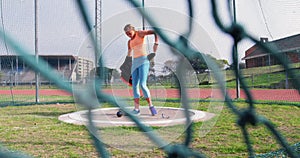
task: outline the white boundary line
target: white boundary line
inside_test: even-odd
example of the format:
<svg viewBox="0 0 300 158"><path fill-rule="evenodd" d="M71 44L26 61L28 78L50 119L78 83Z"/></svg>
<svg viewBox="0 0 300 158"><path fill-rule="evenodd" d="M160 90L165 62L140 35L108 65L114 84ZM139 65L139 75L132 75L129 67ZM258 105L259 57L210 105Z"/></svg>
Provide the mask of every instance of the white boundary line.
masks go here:
<svg viewBox="0 0 300 158"><path fill-rule="evenodd" d="M82 117L82 115L87 113L87 110L82 110L84 111L80 111L67 114L61 115L58 119L64 122L80 125L85 125L88 123L88 119L84 117ZM153 125L158 126L162 125L164 126L167 124L173 125L183 123L186 121L186 118L179 118L177 119L168 119L151 121L141 120L141 122L147 125ZM115 125L113 126L120 125L134 125L135 123L129 120L130 121L121 121L115 120L109 119L111 120L93 120L94 123L99 124L104 126L111 125ZM202 111L190 109L189 111L194 115L190 116L192 121L198 121L205 118L205 117L208 113ZM92 112L102 111L117 110L120 108L99 108L99 109L92 110ZM163 107L156 107L157 110L161 109L168 110L166 109L175 110L179 110L183 111L184 109L183 108Z"/></svg>

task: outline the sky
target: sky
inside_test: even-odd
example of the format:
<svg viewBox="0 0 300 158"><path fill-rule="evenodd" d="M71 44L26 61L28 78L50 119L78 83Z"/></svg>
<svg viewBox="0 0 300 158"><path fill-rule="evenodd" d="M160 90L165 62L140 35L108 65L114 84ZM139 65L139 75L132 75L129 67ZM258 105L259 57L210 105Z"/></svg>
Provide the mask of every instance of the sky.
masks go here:
<svg viewBox="0 0 300 158"><path fill-rule="evenodd" d="M38 53L42 55L74 55L85 56L93 58L93 49L88 39L90 33L85 30L77 7L74 0L38 0L38 20L37 18ZM267 37L271 41L300 33L300 0L236 0L236 8L237 22L243 25L246 31L256 38ZM142 17L126 0L102 0L102 31L101 35L102 39L102 54L105 60L105 64L111 68L119 68L127 53L127 49L126 44L128 39L123 32L123 27L128 23L135 25L138 29L142 29ZM195 48L201 52L211 55L219 59L226 59L231 63L232 38L217 28L211 15L211 9L210 0L193 0L194 16L194 29L191 36L190 41ZM34 55L35 36L34 31L35 26L34 19L34 0L1 0L1 17L0 30L12 36ZM188 29L186 0L145 0L145 6L148 15L156 21L157 27L161 28L173 40ZM171 59L174 55L169 51L169 47L161 40L155 61L159 65L163 65L164 61ZM222 20L227 26L230 22L227 8L226 1L222 0L217 0L218 8ZM243 40L238 46L238 50L240 62L246 50L255 44L248 40ZM83 0L89 11L89 16L94 24L94 16L95 10L94 4L95 0ZM0 55L11 54L13 51L6 47L5 39L0 42ZM147 38L149 48L149 52L151 52L153 37ZM151 27L146 22L145 27Z"/></svg>

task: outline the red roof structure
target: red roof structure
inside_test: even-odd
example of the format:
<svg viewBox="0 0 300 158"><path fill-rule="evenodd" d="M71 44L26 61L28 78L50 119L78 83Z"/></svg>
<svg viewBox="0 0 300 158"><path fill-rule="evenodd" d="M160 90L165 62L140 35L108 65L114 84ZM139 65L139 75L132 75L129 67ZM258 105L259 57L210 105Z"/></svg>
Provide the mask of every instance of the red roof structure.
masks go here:
<svg viewBox="0 0 300 158"><path fill-rule="evenodd" d="M285 53L291 62L296 63L296 62L300 62L300 34L299 34L291 36L272 41L268 41L268 39L266 38L261 38L261 42L274 45L277 49L279 54L280 53ZM241 59L246 61L246 68L265 66L278 64L278 61L271 55L261 48L256 44L247 50L246 49L245 55L246 56Z"/></svg>

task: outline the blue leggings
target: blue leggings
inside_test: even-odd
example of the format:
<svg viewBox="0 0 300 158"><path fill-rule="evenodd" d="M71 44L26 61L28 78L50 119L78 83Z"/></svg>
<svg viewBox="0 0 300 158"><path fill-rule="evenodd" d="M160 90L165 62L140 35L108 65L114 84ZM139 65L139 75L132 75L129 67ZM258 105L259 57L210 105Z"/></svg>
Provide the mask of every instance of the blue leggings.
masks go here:
<svg viewBox="0 0 300 158"><path fill-rule="evenodd" d="M150 92L147 86L147 81L150 64L148 59L144 57L141 57L133 60L132 71L132 85L134 98L140 98L140 93L139 86L141 87L143 94L145 98L150 98Z"/></svg>

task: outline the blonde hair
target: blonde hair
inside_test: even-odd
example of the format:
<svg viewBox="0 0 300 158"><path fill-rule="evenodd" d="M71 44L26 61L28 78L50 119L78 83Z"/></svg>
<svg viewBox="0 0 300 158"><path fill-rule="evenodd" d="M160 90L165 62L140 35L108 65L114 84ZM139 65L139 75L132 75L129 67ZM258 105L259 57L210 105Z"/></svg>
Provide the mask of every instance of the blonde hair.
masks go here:
<svg viewBox="0 0 300 158"><path fill-rule="evenodd" d="M130 24L127 24L124 28L125 33L126 32L131 30L135 30L135 27Z"/></svg>

